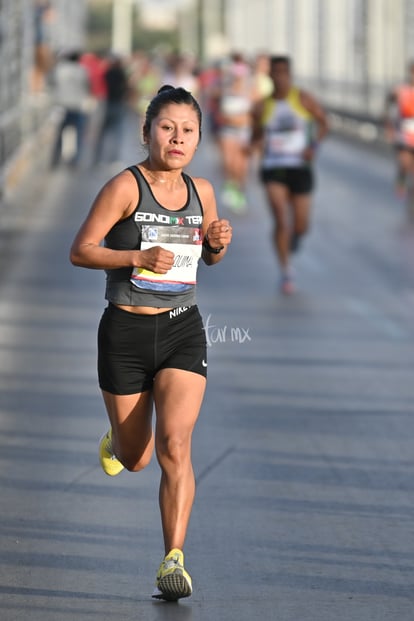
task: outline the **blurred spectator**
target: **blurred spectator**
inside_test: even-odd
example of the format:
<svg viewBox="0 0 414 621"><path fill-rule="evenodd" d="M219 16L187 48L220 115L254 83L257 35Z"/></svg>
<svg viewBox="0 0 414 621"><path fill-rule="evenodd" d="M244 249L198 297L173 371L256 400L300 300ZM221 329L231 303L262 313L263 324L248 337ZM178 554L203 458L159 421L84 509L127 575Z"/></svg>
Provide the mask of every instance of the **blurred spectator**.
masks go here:
<svg viewBox="0 0 414 621"><path fill-rule="evenodd" d="M250 66L239 53L234 53L228 62L222 68L218 88L219 108L218 144L221 154L223 168L224 182L221 198L224 205L234 211L240 212L245 210L247 206L245 187L249 165L249 146L251 135L251 112L254 100L254 85Z"/></svg>
<svg viewBox="0 0 414 621"><path fill-rule="evenodd" d="M173 53L169 58L167 68L164 74L163 83L176 87L182 87L191 93L194 97L198 97L199 85L196 73L193 59L187 55Z"/></svg>
<svg viewBox="0 0 414 621"><path fill-rule="evenodd" d="M264 53L259 53L254 60L253 67L253 74L254 96L255 100L259 100L264 98L270 96L273 90L273 82L270 76L270 58L268 54Z"/></svg>
<svg viewBox="0 0 414 621"><path fill-rule="evenodd" d="M107 95L103 121L98 136L95 152L94 163L97 164L104 161L109 162L115 162L121 160L121 151L123 136L123 131L129 93L128 77L121 58L114 55L109 61L109 65L104 75L107 91Z"/></svg>
<svg viewBox="0 0 414 621"><path fill-rule="evenodd" d="M87 69L90 82L90 112L87 135L89 158L93 158L96 151L96 144L101 131L105 113L107 94L107 85L105 75L108 68L109 62L103 53L86 52L81 56L80 63Z"/></svg>
<svg viewBox="0 0 414 621"><path fill-rule="evenodd" d="M80 59L80 63L87 69L90 81L90 91L92 96L97 100L105 100L107 93L107 87L105 79L105 73L108 68L109 62L101 53L89 52L84 52Z"/></svg>
<svg viewBox="0 0 414 621"><path fill-rule="evenodd" d="M273 82L270 76L270 56L265 53L258 53L253 62L253 95L254 105L271 95L274 87ZM256 175L260 164L260 152L256 149L252 148L250 154L252 168Z"/></svg>
<svg viewBox="0 0 414 621"><path fill-rule="evenodd" d="M138 115L142 126L148 104L157 92L160 85L160 73L158 68L155 63L151 60L150 56L144 52L135 53L130 66L129 80L129 84L131 92L132 103L132 107Z"/></svg>
<svg viewBox="0 0 414 621"><path fill-rule="evenodd" d="M54 17L54 13L49 0L35 0L34 5L34 61L32 73L32 91L39 92L45 90L47 76L53 65L53 57L51 43L51 27Z"/></svg>
<svg viewBox="0 0 414 621"><path fill-rule="evenodd" d="M406 81L402 84L396 87L388 94L386 104L386 126L387 136L389 140L395 147L397 155L397 172L395 186L395 190L398 197L405 199L409 190L414 192L413 184L414 174L414 60L408 65L408 75Z"/></svg>
<svg viewBox="0 0 414 621"><path fill-rule="evenodd" d="M90 92L90 84L88 72L80 63L81 52L74 51L68 54L58 61L53 73L52 80L55 103L62 109L62 117L57 132L52 154L51 166L55 167L62 161L62 150L64 133L69 127L74 129L76 138L72 156L69 161L72 166L80 163L83 153L84 141L87 124Z"/></svg>
<svg viewBox="0 0 414 621"><path fill-rule="evenodd" d="M207 127L210 134L216 140L219 124L219 117L220 101L219 92L220 70L220 63L217 61L201 70L199 74L199 88L200 90L199 99L204 115L207 120Z"/></svg>

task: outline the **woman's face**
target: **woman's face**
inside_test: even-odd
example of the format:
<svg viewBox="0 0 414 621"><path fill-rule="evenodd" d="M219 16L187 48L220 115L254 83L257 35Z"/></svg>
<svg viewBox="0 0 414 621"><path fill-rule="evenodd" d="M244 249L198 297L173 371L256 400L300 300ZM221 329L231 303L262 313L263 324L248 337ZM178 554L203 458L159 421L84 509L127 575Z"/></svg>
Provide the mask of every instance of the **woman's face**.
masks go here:
<svg viewBox="0 0 414 621"><path fill-rule="evenodd" d="M171 103L161 108L160 113L152 121L149 135L147 139L150 159L155 163L168 169L173 169L182 168L188 164L193 157L199 142L200 134L199 118L193 107L187 104L179 104Z"/></svg>

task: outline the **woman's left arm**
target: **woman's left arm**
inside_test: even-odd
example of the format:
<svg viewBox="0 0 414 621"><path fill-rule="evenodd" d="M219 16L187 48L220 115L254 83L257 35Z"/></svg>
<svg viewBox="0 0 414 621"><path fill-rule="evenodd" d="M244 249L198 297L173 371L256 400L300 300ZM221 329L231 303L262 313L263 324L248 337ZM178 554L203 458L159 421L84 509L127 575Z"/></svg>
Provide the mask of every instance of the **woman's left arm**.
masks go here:
<svg viewBox="0 0 414 621"><path fill-rule="evenodd" d="M218 217L215 195L213 187L211 183L205 179L201 178L195 178L193 180L200 198L203 209L203 224L202 228L203 238L203 243L202 258L207 265L212 265L218 263L225 255L232 238L232 228L229 221Z"/></svg>

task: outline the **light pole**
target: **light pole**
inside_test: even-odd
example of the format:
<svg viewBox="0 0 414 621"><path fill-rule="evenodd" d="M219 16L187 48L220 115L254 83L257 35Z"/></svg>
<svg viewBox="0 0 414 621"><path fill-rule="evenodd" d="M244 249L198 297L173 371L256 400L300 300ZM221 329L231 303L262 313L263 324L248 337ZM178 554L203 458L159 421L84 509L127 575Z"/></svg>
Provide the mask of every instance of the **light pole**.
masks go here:
<svg viewBox="0 0 414 621"><path fill-rule="evenodd" d="M113 0L112 9L112 51L123 56L130 56L132 49L132 27L133 5L133 0Z"/></svg>

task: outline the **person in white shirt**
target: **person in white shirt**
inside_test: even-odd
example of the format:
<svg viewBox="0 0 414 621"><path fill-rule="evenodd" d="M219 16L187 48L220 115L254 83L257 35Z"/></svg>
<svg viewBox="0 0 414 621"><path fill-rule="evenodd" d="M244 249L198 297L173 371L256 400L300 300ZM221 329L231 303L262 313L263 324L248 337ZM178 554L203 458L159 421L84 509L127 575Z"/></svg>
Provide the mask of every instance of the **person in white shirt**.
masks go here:
<svg viewBox="0 0 414 621"><path fill-rule="evenodd" d="M63 132L69 127L73 127L76 134L76 139L74 151L69 163L74 166L79 164L82 156L88 117L87 109L90 98L90 81L88 71L80 62L81 52L71 52L56 64L53 77L53 84L55 103L62 111L61 121L58 126L52 153L51 166L53 168L59 165L62 159Z"/></svg>

